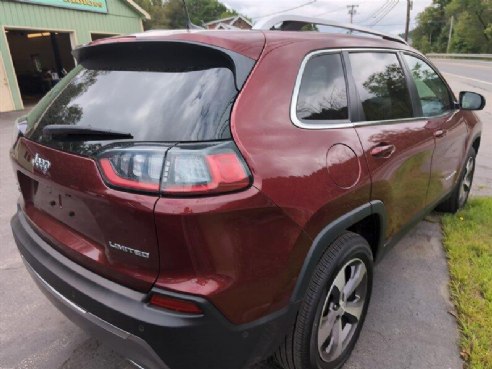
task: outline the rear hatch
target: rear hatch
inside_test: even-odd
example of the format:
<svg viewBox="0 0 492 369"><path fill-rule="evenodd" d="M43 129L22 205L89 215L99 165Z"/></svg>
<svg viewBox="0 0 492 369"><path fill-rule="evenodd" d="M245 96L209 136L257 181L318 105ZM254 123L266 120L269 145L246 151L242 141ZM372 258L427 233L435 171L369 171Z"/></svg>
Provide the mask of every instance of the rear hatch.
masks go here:
<svg viewBox="0 0 492 369"><path fill-rule="evenodd" d="M38 233L66 256L100 275L139 291L149 290L159 273L159 250L153 214L155 203L162 194L161 188L166 171L164 165L167 151L184 143L192 146L180 151L186 153L204 149L210 151L210 141L219 146L231 140L229 121L232 106L254 63L253 59L232 51L196 42L191 34L191 41L121 39L110 43L101 43L75 50L79 65L36 106L28 117L28 128L13 148L12 154L22 195L21 207ZM175 164L182 167L180 178L195 178L202 174L195 170L196 156L175 157ZM169 194L184 188L169 185Z"/></svg>

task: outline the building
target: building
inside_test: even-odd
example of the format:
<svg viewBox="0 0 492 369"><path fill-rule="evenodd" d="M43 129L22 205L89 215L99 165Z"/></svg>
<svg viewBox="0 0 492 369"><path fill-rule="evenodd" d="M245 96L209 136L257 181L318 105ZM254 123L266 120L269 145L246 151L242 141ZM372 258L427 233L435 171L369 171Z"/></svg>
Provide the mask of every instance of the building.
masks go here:
<svg viewBox="0 0 492 369"><path fill-rule="evenodd" d="M208 29L213 29L222 30L222 29L229 30L246 29L250 29L254 26L248 19L242 16L238 15L239 16L234 16L213 21L203 24Z"/></svg>
<svg viewBox="0 0 492 369"><path fill-rule="evenodd" d="M57 79L75 66L75 61L70 52L77 46L96 39L122 34L141 32L143 28L142 20L151 16L131 0L0 0L0 112L21 109L38 101Z"/></svg>

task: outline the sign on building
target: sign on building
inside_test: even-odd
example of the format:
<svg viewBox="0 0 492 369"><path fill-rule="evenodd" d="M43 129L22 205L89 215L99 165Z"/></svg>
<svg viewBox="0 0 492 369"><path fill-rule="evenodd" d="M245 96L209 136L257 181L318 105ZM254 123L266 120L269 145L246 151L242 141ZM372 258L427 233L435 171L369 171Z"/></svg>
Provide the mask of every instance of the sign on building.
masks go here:
<svg viewBox="0 0 492 369"><path fill-rule="evenodd" d="M50 6L67 8L85 11L97 12L102 13L107 13L107 5L106 0L14 0L18 2L31 3L41 5L45 5Z"/></svg>

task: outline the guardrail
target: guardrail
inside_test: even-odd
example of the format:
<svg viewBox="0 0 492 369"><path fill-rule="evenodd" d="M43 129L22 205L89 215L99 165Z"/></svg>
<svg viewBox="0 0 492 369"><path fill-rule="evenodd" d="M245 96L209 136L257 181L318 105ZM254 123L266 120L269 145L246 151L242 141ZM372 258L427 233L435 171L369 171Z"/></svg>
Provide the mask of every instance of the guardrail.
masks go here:
<svg viewBox="0 0 492 369"><path fill-rule="evenodd" d="M446 54L434 53L425 54L430 58L445 58L464 59L492 59L492 54Z"/></svg>

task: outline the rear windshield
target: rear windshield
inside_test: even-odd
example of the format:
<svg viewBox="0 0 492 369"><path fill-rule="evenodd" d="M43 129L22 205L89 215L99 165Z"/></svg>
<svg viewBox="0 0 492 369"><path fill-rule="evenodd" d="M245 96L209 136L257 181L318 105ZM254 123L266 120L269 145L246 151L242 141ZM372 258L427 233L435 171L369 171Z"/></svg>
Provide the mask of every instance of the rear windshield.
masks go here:
<svg viewBox="0 0 492 369"><path fill-rule="evenodd" d="M82 154L89 154L110 142L72 142L43 135L43 128L49 125L71 125L132 134L134 141L170 142L219 140L231 138L229 123L231 109L238 93L235 77L231 67L219 62L191 65L189 59L180 66L173 59L171 68L167 68L165 59L161 60L162 67L157 67L154 59L151 66L141 62L130 64L127 56L124 66L107 62L86 62L78 66L78 70L68 76L69 81L62 81L66 86L52 101L44 113L28 133L28 138L43 144L67 151Z"/></svg>

